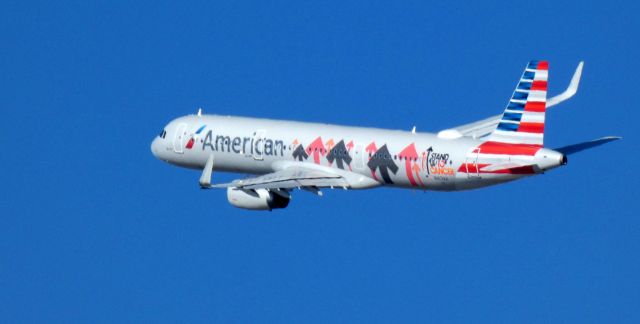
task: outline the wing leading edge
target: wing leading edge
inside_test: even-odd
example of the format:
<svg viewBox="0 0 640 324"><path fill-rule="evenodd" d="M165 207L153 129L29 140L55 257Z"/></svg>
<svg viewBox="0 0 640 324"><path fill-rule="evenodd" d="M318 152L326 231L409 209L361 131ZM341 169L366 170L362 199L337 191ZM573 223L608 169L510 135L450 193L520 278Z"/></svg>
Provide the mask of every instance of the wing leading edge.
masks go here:
<svg viewBox="0 0 640 324"><path fill-rule="evenodd" d="M263 175L251 178L239 180L235 180L229 183L215 184L207 186L206 188L228 188L230 187L242 189L291 189L324 188L331 187L346 188L350 187L350 183L341 175L335 174L320 170L296 166L292 166L284 169Z"/></svg>

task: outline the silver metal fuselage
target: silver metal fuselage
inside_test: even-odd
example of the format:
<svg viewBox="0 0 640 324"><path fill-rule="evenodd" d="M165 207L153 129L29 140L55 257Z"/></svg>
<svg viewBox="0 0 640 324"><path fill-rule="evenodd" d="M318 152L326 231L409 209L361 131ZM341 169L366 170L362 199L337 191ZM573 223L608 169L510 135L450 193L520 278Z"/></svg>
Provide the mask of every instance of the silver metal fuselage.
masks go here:
<svg viewBox="0 0 640 324"><path fill-rule="evenodd" d="M358 175L361 181L355 181L350 188L359 189L374 187L380 185L415 189L448 191L472 189L510 181L545 171L563 164L563 154L542 147L534 156L511 155L479 158L477 148L485 141L464 137L452 139L441 138L434 134L372 128L342 126L327 124L212 115L189 115L172 120L164 129L164 136L158 136L152 141L151 149L156 158L178 166L202 170L211 154L215 157L213 169L219 171L253 174L264 174L276 171L294 164L301 164L348 175ZM530 174L496 173L484 173L479 171L481 165L511 162L532 163L536 165L535 172ZM379 166L370 163L372 158L382 158L387 165ZM332 154L338 158L331 158L330 153L331 148L337 148ZM385 144L387 150L380 150ZM387 154L381 157L374 154Z"/></svg>

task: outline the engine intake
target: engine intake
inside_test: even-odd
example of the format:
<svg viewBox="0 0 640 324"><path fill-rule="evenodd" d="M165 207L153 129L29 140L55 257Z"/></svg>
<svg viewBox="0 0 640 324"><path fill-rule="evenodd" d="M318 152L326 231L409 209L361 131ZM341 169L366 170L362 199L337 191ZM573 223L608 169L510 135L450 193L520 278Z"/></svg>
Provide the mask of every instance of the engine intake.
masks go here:
<svg viewBox="0 0 640 324"><path fill-rule="evenodd" d="M240 189L231 187L227 189L227 195L229 203L234 206L239 208L251 210L269 210L283 208L287 207L290 201L290 196L288 192L284 191L274 192L263 189Z"/></svg>

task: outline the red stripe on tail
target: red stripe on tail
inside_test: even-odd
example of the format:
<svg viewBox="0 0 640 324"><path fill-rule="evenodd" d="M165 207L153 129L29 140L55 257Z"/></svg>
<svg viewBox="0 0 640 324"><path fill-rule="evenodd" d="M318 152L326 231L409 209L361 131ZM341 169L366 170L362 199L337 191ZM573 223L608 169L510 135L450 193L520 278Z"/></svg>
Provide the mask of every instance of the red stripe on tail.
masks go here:
<svg viewBox="0 0 640 324"><path fill-rule="evenodd" d="M539 80L538 80L533 81L530 91L531 90L537 90L546 91L547 89L547 81Z"/></svg>
<svg viewBox="0 0 640 324"><path fill-rule="evenodd" d="M538 63L537 70L548 70L549 66L548 68L548 61L541 61Z"/></svg>
<svg viewBox="0 0 640 324"><path fill-rule="evenodd" d="M545 102L539 102L528 101L525 105L525 111L534 112L545 112Z"/></svg>
<svg viewBox="0 0 640 324"><path fill-rule="evenodd" d="M540 134L544 132L544 123L543 123L522 122L521 122L517 131L520 132L536 133Z"/></svg>
<svg viewBox="0 0 640 324"><path fill-rule="evenodd" d="M543 147L541 145L519 144L505 143L489 141L484 143L479 146L480 154L494 154L517 155L526 155L531 156L535 155L537 151Z"/></svg>

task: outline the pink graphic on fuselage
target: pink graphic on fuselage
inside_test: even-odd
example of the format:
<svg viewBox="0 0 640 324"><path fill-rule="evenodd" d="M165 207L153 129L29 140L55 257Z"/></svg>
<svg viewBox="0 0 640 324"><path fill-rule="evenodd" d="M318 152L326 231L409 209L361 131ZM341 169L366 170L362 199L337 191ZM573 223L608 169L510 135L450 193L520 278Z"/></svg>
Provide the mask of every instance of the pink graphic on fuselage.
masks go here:
<svg viewBox="0 0 640 324"><path fill-rule="evenodd" d="M313 155L314 161L314 163L319 164L320 164L320 156L325 156L327 152L322 141L321 137L319 137L310 144L308 146L306 150L309 155Z"/></svg>
<svg viewBox="0 0 640 324"><path fill-rule="evenodd" d="M420 168L417 164L412 162L417 162L418 156L414 143L412 143L409 145L398 154L398 156L401 160L405 159L405 169L408 179L412 186L417 186L417 182L413 176L413 172L415 171L419 179L419 172ZM417 168L417 172L413 165L414 163Z"/></svg>

